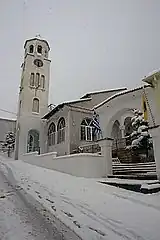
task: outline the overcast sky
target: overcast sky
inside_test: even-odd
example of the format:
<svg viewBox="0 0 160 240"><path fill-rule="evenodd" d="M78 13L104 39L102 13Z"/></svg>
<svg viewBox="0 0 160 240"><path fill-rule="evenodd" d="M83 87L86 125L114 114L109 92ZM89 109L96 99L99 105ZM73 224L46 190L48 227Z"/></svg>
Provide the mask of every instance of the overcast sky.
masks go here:
<svg viewBox="0 0 160 240"><path fill-rule="evenodd" d="M87 92L104 89L117 88L126 86L132 88L141 84L141 78L149 72L160 67L160 0L13 0L0 0L0 84L0 109L4 109L13 112L17 112L17 103L21 71L20 66L23 60L23 46L25 39L32 38L39 34L50 43L51 50L50 52L51 66L50 95L49 102L56 104L68 100L77 99ZM0 111L0 117L16 117L5 113Z"/></svg>

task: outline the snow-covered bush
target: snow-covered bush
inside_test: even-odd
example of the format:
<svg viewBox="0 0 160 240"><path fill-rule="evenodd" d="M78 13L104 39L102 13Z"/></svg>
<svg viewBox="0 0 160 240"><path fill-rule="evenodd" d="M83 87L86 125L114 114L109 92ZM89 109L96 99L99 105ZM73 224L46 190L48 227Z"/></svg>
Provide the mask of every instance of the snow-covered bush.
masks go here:
<svg viewBox="0 0 160 240"><path fill-rule="evenodd" d="M9 132L6 134L4 142L0 145L2 145L2 149L6 149L11 148L9 149L14 149L15 143L15 133L10 131L11 132Z"/></svg>
<svg viewBox="0 0 160 240"><path fill-rule="evenodd" d="M151 137L148 131L148 121L145 120L143 116L143 113L139 110L135 109L134 112L134 116L131 120L133 129L133 131L129 137L131 138L131 145L126 148L131 149L136 152L136 151L141 152L138 150L140 150L144 153L145 151L147 158L148 156L148 150L150 150L151 149L153 145L152 142Z"/></svg>

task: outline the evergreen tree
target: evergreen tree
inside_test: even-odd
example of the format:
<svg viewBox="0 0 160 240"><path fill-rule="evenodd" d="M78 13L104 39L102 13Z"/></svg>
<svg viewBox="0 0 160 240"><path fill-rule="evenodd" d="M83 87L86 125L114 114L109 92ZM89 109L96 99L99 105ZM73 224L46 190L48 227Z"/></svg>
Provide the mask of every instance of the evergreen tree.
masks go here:
<svg viewBox="0 0 160 240"><path fill-rule="evenodd" d="M2 148L6 149L11 148L9 149L14 149L15 143L15 133L10 131L11 132L9 132L6 134L4 142L2 144Z"/></svg>
<svg viewBox="0 0 160 240"><path fill-rule="evenodd" d="M144 120L143 113L139 110L135 109L134 111L134 115L136 115L131 119L133 131L129 137L131 138L131 145L128 147L134 151L139 153L142 152L144 153L145 151L147 158L148 156L148 150L150 150L153 146L150 134L149 135L148 128L149 124L148 121Z"/></svg>

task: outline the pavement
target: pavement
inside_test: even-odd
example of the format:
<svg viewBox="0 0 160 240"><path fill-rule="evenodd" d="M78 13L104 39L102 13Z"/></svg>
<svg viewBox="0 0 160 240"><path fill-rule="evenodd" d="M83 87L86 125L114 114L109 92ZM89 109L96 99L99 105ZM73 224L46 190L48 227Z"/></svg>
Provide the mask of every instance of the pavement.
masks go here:
<svg viewBox="0 0 160 240"><path fill-rule="evenodd" d="M77 235L57 219L53 216L44 208L31 197L29 198L27 194L23 190L22 188L14 183L11 184L2 172L0 170L0 240L21 240L25 239L30 240L58 240L81 239Z"/></svg>

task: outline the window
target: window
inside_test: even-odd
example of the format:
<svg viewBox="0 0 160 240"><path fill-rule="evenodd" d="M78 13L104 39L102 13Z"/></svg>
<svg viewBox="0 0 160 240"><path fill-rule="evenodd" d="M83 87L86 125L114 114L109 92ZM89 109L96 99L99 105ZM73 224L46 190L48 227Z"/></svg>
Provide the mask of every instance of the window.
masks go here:
<svg viewBox="0 0 160 240"><path fill-rule="evenodd" d="M30 78L30 86L34 86L34 73L31 73Z"/></svg>
<svg viewBox="0 0 160 240"><path fill-rule="evenodd" d="M37 73L36 74L35 87L37 87L38 88L40 84L40 75L41 74Z"/></svg>
<svg viewBox="0 0 160 240"><path fill-rule="evenodd" d="M61 143L61 142L65 141L65 122L64 118L61 118L58 123L57 130L57 143Z"/></svg>
<svg viewBox="0 0 160 240"><path fill-rule="evenodd" d="M48 58L48 52L49 51L45 50L45 57Z"/></svg>
<svg viewBox="0 0 160 240"><path fill-rule="evenodd" d="M51 123L48 130L48 144L49 146L54 145L55 145L56 135L56 128L54 123Z"/></svg>
<svg viewBox="0 0 160 240"><path fill-rule="evenodd" d="M41 88L43 88L44 90L45 86L45 76L43 75L41 75Z"/></svg>
<svg viewBox="0 0 160 240"><path fill-rule="evenodd" d="M42 46L40 45L38 45L37 50L38 53L41 54L42 54Z"/></svg>
<svg viewBox="0 0 160 240"><path fill-rule="evenodd" d="M99 134L95 132L95 127L94 127L92 119L88 118L87 118L83 120L81 124L81 140L84 141L94 141L100 138Z"/></svg>
<svg viewBox="0 0 160 240"><path fill-rule="evenodd" d="M32 112L40 113L39 112L39 99L35 98L33 100Z"/></svg>
<svg viewBox="0 0 160 240"><path fill-rule="evenodd" d="M30 45L29 49L29 53L33 53L34 49L34 46L32 45Z"/></svg>

